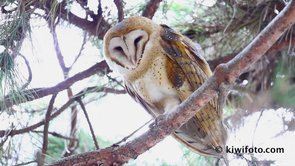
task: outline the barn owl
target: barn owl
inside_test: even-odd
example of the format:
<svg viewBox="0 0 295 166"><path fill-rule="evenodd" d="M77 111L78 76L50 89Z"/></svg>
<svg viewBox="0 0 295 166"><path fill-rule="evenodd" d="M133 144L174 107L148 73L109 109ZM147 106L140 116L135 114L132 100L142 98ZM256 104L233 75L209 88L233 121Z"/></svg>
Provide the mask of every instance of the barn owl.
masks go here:
<svg viewBox="0 0 295 166"><path fill-rule="evenodd" d="M140 103L151 116L156 117L171 110L176 107L202 85L207 78L212 74L208 64L202 56L198 47L189 39L165 25L159 25L144 17L136 16L124 20L113 27L107 32L104 38L104 53L106 61L111 69L121 75L124 81L126 91L139 103ZM216 97L198 112L188 122L183 125L172 134L177 140L192 150L200 154L222 158L224 153L220 153L221 148L225 147L226 137L226 132L222 122L222 109Z"/></svg>

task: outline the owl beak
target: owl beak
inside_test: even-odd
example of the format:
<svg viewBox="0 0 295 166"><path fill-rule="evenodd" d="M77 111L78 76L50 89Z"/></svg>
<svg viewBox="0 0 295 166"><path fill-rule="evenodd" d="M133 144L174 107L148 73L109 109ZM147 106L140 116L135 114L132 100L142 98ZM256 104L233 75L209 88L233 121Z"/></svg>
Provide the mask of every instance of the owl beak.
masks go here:
<svg viewBox="0 0 295 166"><path fill-rule="evenodd" d="M137 64L137 57L136 52L137 52L136 48L137 49L134 45L134 41L129 39L124 36L122 36L122 40L123 40L125 45L127 49L127 56L128 60L132 63L132 65L136 66Z"/></svg>

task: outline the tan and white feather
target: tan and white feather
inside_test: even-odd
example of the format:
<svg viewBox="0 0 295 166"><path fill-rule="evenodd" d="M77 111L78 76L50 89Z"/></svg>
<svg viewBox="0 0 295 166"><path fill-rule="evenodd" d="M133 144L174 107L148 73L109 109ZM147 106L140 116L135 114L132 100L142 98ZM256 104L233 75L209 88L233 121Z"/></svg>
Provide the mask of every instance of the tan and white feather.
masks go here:
<svg viewBox="0 0 295 166"><path fill-rule="evenodd" d="M154 117L169 111L176 107L204 83L212 73L208 65L197 46L189 39L165 25L159 25L146 18L137 16L129 18L124 20L113 27L107 32L104 38L104 52L106 61L112 70L122 75L126 89L126 91ZM175 131L173 135L176 139L191 149L200 154L218 157L224 157L224 153L219 153L220 147L224 149L227 136L226 131L222 122L222 109L217 101L216 97L205 106L192 118L185 124Z"/></svg>

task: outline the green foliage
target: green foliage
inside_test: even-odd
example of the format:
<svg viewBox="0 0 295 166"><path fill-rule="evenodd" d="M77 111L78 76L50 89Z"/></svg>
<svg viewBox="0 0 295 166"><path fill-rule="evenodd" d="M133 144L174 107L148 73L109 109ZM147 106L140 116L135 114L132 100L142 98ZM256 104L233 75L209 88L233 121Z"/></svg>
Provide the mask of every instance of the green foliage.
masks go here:
<svg viewBox="0 0 295 166"><path fill-rule="evenodd" d="M61 138L50 136L49 135L48 142L48 148L47 152L46 161L48 163L52 162L62 157L63 152L64 154L65 146L65 140ZM78 138L77 138L79 141L78 148L76 151L76 153L82 153L90 151L95 150L95 148L92 137L91 137L90 133L85 131L81 129L77 134ZM97 140L99 144L100 148L104 148L110 146L112 143L109 141L97 137Z"/></svg>
<svg viewBox="0 0 295 166"><path fill-rule="evenodd" d="M0 96L2 97L10 93L12 97L11 100L17 103L21 100L26 100L21 93L22 77L19 75L20 73L16 68L14 61L17 56L21 46L23 40L26 35L26 32L30 32L30 28L28 19L29 13L23 11L24 6L14 6L15 8L10 11L7 9L6 13L0 16L3 20L0 23L0 46L4 48L4 51L0 52ZM1 4L9 4L16 1L4 1L6 2L1 1ZM0 110L3 110L5 107L5 103L0 103ZM3 11L6 10L3 6Z"/></svg>
<svg viewBox="0 0 295 166"><path fill-rule="evenodd" d="M81 153L93 150L95 150L95 146L92 138L90 134L87 132L83 130L79 130L78 136L79 140L78 154L79 153ZM99 137L96 138L98 143L100 147L100 148L104 148L109 146L112 145L112 142L105 140Z"/></svg>
<svg viewBox="0 0 295 166"><path fill-rule="evenodd" d="M20 8L17 8L17 12L16 12L13 14L6 15L5 19L1 22L0 35L0 44L6 47L11 49L17 46L18 42L22 40L24 38L25 34L28 30L29 33L30 29L30 28L27 17L28 17L28 13L22 12Z"/></svg>
<svg viewBox="0 0 295 166"><path fill-rule="evenodd" d="M52 162L61 157L64 151L65 147L65 141L63 139L51 136L49 136L48 139L48 148L46 158L46 163L48 163Z"/></svg>
<svg viewBox="0 0 295 166"><path fill-rule="evenodd" d="M272 94L273 100L283 107L295 107L295 83L294 85L295 79L295 57L293 56L283 56L279 63L278 64L276 70L274 85L272 89Z"/></svg>
<svg viewBox="0 0 295 166"><path fill-rule="evenodd" d="M172 164L174 165L168 163L168 162L162 159L157 158L157 159L154 160L156 161L140 161L140 162L136 160L131 160L126 164L123 165L126 166L136 166L140 165L141 166L178 166L176 165Z"/></svg>
<svg viewBox="0 0 295 166"><path fill-rule="evenodd" d="M186 160L189 166L194 166L201 165L212 166L216 163L214 163L215 159L210 157L201 156L193 152L187 148L181 145L180 145L183 152L183 159Z"/></svg>
<svg viewBox="0 0 295 166"><path fill-rule="evenodd" d="M7 51L3 51L5 52L0 53L0 96L4 96L10 93L12 97L11 100L17 102L21 100L24 100L23 94L20 93L20 84L22 83L22 79L21 78L18 74L18 72L15 68L14 60L13 59L11 53L10 55ZM0 103L0 111L4 109L5 108L5 104L4 103Z"/></svg>
<svg viewBox="0 0 295 166"><path fill-rule="evenodd" d="M1 72L1 76L2 76L8 73L14 69L14 63L13 59L9 54L7 51L3 51L5 52L0 53L0 62Z"/></svg>

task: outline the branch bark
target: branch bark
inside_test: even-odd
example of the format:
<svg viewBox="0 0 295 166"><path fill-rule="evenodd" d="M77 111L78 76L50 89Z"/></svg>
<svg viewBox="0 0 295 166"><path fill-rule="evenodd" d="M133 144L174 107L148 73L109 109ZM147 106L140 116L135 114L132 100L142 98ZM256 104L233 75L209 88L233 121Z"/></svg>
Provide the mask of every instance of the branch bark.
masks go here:
<svg viewBox="0 0 295 166"><path fill-rule="evenodd" d="M94 36L96 36L100 39L103 39L103 37L106 32L111 26L103 17L101 13L94 14L94 12L90 10L91 14L90 15L93 20L91 22L87 19L81 18L76 15L67 9L67 3L66 1L62 1L57 7L56 11L58 11L58 17L59 17L80 28L86 31L90 34ZM44 10L48 15L52 14L50 10L48 10L52 8L52 2L51 0L43 1L39 1L35 0L30 2L30 5L37 8ZM85 11L88 15L90 11Z"/></svg>
<svg viewBox="0 0 295 166"><path fill-rule="evenodd" d="M159 7L159 6L162 1L163 0L150 0L146 6L144 12L143 10L142 16L152 19L155 13Z"/></svg>
<svg viewBox="0 0 295 166"><path fill-rule="evenodd" d="M295 45L295 38L291 38L293 39L289 39L281 41L276 42L266 53L266 55L270 55L272 54L280 51ZM222 63L226 63L232 59L238 54L236 53L232 53L227 55L211 60L209 60L208 63L209 64L211 69L214 70L218 65Z"/></svg>
<svg viewBox="0 0 295 166"><path fill-rule="evenodd" d="M32 101L36 99L37 99L60 92L67 89L75 83L79 81L89 77L99 72L105 71L106 73L110 72L110 70L105 61L102 61L98 63L83 71L78 73L71 77L61 82L54 86L46 88L37 88L26 90L21 92L24 96L25 100L17 100L17 102L14 100L12 95L9 95L5 96L4 101L0 101L0 103L4 103L5 106L8 107L25 102Z"/></svg>
<svg viewBox="0 0 295 166"><path fill-rule="evenodd" d="M121 22L124 18L124 9L123 11L124 7L124 2L121 0L114 0L114 2L117 8L118 12L117 11L118 15L118 21Z"/></svg>
<svg viewBox="0 0 295 166"><path fill-rule="evenodd" d="M97 151L99 148L99 147L95 134L94 130L90 121L90 119L86 110L85 106L82 101L81 98L82 97L77 97L76 101L78 102L84 114L88 124L92 137L94 144L96 148Z"/></svg>
<svg viewBox="0 0 295 166"><path fill-rule="evenodd" d="M53 109L53 107L57 94L54 94L51 98L49 103L47 111L45 115L44 124L43 136L42 153L40 160L39 162L38 160L38 166L40 166L44 165L46 155L48 147L48 135L49 125L51 113Z"/></svg>
<svg viewBox="0 0 295 166"><path fill-rule="evenodd" d="M101 165L120 165L127 162L132 158L135 158L155 145L169 135L176 129L178 128L193 116L194 116L197 111L214 97L217 96L219 91L226 87L230 86L240 74L244 71L252 64L264 55L266 52L295 21L295 1L291 0L287 6L259 35L242 51L233 59L227 63L217 66L212 77L211 77L185 101L169 113L158 117L155 121L156 123L146 132L137 138L119 147L115 146L100 150L77 155L62 159L52 164L53 165L75 165L75 166L96 164Z"/></svg>

